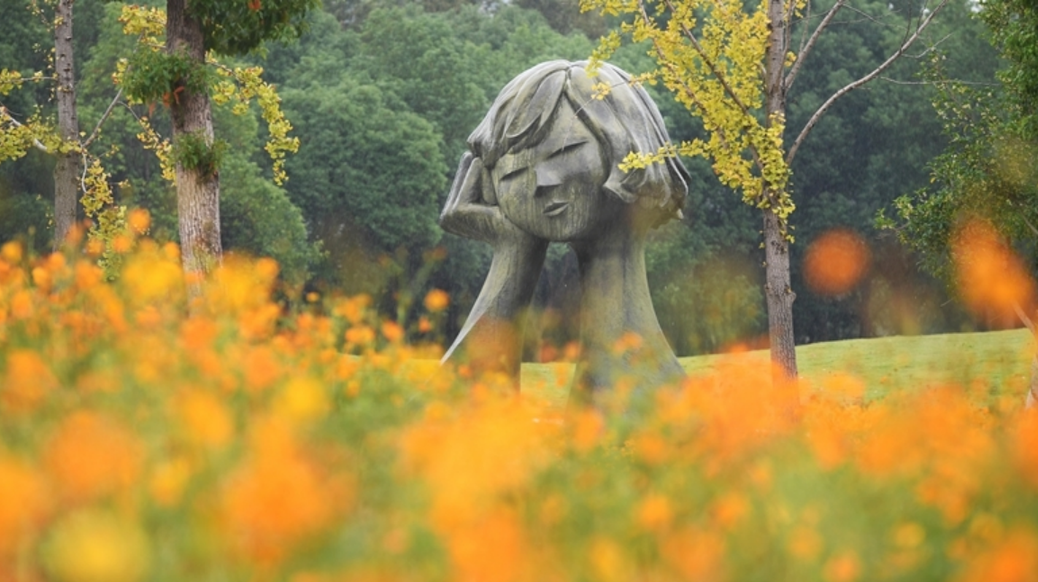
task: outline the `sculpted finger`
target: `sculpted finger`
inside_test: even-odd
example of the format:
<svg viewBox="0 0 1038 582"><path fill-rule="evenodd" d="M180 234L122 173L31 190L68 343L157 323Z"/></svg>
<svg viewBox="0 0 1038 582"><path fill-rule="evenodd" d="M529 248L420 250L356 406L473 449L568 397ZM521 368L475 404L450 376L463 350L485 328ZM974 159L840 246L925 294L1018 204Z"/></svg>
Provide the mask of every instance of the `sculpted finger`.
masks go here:
<svg viewBox="0 0 1038 582"><path fill-rule="evenodd" d="M483 167L482 160L475 156L471 161L460 189L459 196L459 203L465 204L480 203L482 191L481 183L483 172Z"/></svg>
<svg viewBox="0 0 1038 582"><path fill-rule="evenodd" d="M463 185L470 174L471 165L475 157L471 152L466 151L462 156L450 191L444 209L445 214L451 208L456 206L462 191Z"/></svg>
<svg viewBox="0 0 1038 582"><path fill-rule="evenodd" d="M456 179L447 203L440 217L440 226L451 233L487 241L489 225L496 219L492 211L498 210L480 203L483 168L480 159L467 154L462 159L462 166L465 170L465 175Z"/></svg>

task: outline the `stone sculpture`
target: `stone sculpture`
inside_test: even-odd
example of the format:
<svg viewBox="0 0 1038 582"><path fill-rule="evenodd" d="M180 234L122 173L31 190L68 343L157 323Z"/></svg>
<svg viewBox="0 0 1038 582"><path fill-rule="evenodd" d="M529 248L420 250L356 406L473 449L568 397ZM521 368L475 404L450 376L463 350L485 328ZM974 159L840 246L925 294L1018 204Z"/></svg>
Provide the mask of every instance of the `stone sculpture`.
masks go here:
<svg viewBox="0 0 1038 582"><path fill-rule="evenodd" d="M550 61L523 72L504 87L482 122L468 139L470 151L464 154L440 220L442 229L492 245L492 264L482 289L459 336L444 357L444 361L463 359L479 372L505 373L518 388L524 313L530 303L550 242L566 242L577 254L581 288L581 355L570 401L601 406L609 390L621 379L637 396L684 375L661 330L652 305L646 276L644 252L648 230L680 215L687 192L688 173L677 158L626 173L617 167L629 152L654 152L670 141L658 110L644 89L630 83L630 75L605 63L594 80L586 73L587 62ZM594 82L605 82L612 88L604 97L595 95ZM621 338L626 349L616 349Z"/></svg>

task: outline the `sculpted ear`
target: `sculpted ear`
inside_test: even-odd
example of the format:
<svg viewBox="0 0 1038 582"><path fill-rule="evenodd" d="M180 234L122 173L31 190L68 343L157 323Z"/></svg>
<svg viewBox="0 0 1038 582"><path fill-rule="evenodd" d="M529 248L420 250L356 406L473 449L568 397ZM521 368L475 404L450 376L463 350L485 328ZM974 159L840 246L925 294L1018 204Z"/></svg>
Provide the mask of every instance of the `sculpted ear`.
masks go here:
<svg viewBox="0 0 1038 582"><path fill-rule="evenodd" d="M610 173L603 188L614 195L622 201L629 204L634 202L637 198L637 193L628 186L631 184L641 184L641 179L632 180L632 175L636 173L640 176L644 171L639 169L631 172L624 172L620 170L617 164L611 162Z"/></svg>

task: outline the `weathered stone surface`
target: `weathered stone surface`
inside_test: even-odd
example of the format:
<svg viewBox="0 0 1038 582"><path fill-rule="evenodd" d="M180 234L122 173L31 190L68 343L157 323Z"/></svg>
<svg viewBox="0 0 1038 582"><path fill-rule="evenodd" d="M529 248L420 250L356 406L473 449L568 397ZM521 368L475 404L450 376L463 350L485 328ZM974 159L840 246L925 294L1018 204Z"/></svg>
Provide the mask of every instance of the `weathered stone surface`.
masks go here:
<svg viewBox="0 0 1038 582"><path fill-rule="evenodd" d="M517 76L502 90L484 119L469 138L470 151L464 155L439 223L448 232L489 243L493 248L492 266L467 322L443 360L465 359L476 371L508 374L517 388L524 314L530 303L550 241L567 243L574 249L580 266L582 350L571 401L603 406L611 389L622 384L637 396L681 377L683 373L659 326L649 295L644 258L647 230L680 215L687 191L687 173L678 159L625 173L617 166L630 151L654 152L670 141L657 108L643 89L631 85L627 73L605 63L594 80L587 75L586 62L551 61L536 66ZM594 83L605 83L612 89L602 98L595 97Z"/></svg>

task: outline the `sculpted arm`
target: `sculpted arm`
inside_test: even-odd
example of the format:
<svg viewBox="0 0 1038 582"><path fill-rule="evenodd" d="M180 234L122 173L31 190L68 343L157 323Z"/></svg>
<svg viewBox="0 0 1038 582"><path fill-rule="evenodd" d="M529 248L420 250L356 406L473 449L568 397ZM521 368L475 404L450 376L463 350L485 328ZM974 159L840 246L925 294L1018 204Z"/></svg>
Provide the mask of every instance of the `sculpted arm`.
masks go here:
<svg viewBox="0 0 1038 582"><path fill-rule="evenodd" d="M487 204L483 195L486 175L480 159L467 152L462 158L455 180L440 219L440 226L453 234L489 243L493 249L492 263L485 282L464 326L442 361L466 362L478 373L496 372L508 375L517 391L522 351L523 318L532 298L544 261L548 242L532 236L521 230L503 216L498 206Z"/></svg>

